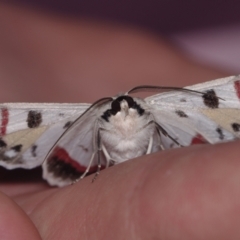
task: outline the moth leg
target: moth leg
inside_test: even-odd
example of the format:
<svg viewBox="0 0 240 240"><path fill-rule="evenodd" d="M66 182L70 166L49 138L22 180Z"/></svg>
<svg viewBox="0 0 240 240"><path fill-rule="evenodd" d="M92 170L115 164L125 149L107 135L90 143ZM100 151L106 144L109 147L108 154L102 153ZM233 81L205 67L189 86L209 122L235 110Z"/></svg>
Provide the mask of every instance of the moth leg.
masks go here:
<svg viewBox="0 0 240 240"><path fill-rule="evenodd" d="M104 129L102 128L98 128L97 135L97 152L98 160L97 171L96 171L94 176L92 180L92 182L94 182L98 176L100 172L101 168L101 160L100 156L101 156L100 154L102 150L101 138L100 131Z"/></svg>
<svg viewBox="0 0 240 240"><path fill-rule="evenodd" d="M161 149L161 150L165 150L165 148L162 143L162 139L160 135L158 133L159 139L159 145Z"/></svg>
<svg viewBox="0 0 240 240"><path fill-rule="evenodd" d="M170 136L164 128L159 125L156 121L152 120L148 122L144 127L150 125L148 124L152 124L154 123L158 132L159 136L162 135L159 133L161 133L165 136L169 138L175 143L179 146L182 147L183 147L182 145L171 136ZM163 148L162 144L160 144L160 147L164 149L164 146ZM161 139L160 142L162 142Z"/></svg>
<svg viewBox="0 0 240 240"><path fill-rule="evenodd" d="M158 123L153 120L150 121L145 125L142 127L144 128L151 124L155 124L157 131L158 135L159 145L161 149L161 150L165 150L165 149L162 143L161 133L170 138L173 142L177 144L177 145L182 147L182 145L181 145L173 138L168 134L166 130L161 127ZM147 151L146 155L147 154L151 153L153 141L153 135L149 141L149 143Z"/></svg>
<svg viewBox="0 0 240 240"><path fill-rule="evenodd" d="M169 138L176 144L180 147L183 147L180 143L167 133L167 131L156 122L154 121L155 124L158 132L159 132L159 136L161 132L164 136L165 136Z"/></svg>
<svg viewBox="0 0 240 240"><path fill-rule="evenodd" d="M162 144L161 134L160 133L159 128L155 128L157 129L157 133L159 145L161 149L161 150L165 150L164 146ZM153 136L152 136L149 141L148 149L147 150L146 154L150 154L152 150L153 142ZM151 124L157 125L155 124L157 123L153 120L150 121L145 125L142 127L144 128Z"/></svg>
<svg viewBox="0 0 240 240"><path fill-rule="evenodd" d="M95 151L92 155L89 163L88 166L82 175L78 178L74 180L72 184L76 183L80 180L84 178L89 171L89 170L91 166L96 153Z"/></svg>
<svg viewBox="0 0 240 240"><path fill-rule="evenodd" d="M79 178L82 179L83 179L89 171L89 170L91 166L96 153L95 151L92 155L90 162L87 168L84 173L85 174L81 174L83 175Z"/></svg>
<svg viewBox="0 0 240 240"><path fill-rule="evenodd" d="M151 136L151 138L149 140L148 148L146 154L150 154L152 152L153 142L153 136ZM164 148L162 144L161 137L158 127L157 129L159 141L159 145L162 150L164 150ZM156 121L152 120L150 121L145 125L142 127L142 129L148 126L148 125L155 124L155 122Z"/></svg>
<svg viewBox="0 0 240 240"><path fill-rule="evenodd" d="M107 163L106 168L108 168L112 159L113 162L113 160L110 156L107 150L104 145L102 145L102 149L105 157L106 157L106 161Z"/></svg>
<svg viewBox="0 0 240 240"><path fill-rule="evenodd" d="M151 136L149 140L148 148L146 154L150 154L152 152L153 142L153 136Z"/></svg>
<svg viewBox="0 0 240 240"><path fill-rule="evenodd" d="M163 147L161 135L159 130L157 127L157 134L158 140L158 144L161 149L161 150L165 150L164 145Z"/></svg>
<svg viewBox="0 0 240 240"><path fill-rule="evenodd" d="M98 169L94 177L93 181L95 180L100 171L101 167L100 160L100 156L99 151L101 151L100 144L101 140L100 142L100 132L101 128L99 128L97 129L97 123L95 123L94 134L97 131L97 132L98 133L93 135L95 136L97 135L97 144L98 148L96 151L96 147L94 143L94 150L88 165L86 169L82 175L72 183L75 183L84 178L87 174L88 173L94 159L96 153L98 152Z"/></svg>
<svg viewBox="0 0 240 240"><path fill-rule="evenodd" d="M100 172L101 168L101 163L100 154L102 150L104 154L104 155L106 159L106 168L108 168L110 164L111 160L113 162L115 162L110 156L105 146L101 143L101 139L100 132L102 130L106 130L103 128L99 128L98 135L98 139L97 143L98 147L98 168L92 181L92 182L95 181Z"/></svg>

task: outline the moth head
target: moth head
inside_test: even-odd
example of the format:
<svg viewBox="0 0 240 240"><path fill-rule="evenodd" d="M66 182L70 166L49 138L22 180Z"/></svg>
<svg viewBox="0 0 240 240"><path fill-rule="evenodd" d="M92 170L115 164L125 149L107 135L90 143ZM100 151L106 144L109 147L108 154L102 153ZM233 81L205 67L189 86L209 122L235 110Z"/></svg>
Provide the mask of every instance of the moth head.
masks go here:
<svg viewBox="0 0 240 240"><path fill-rule="evenodd" d="M132 117L138 117L143 115L145 111L141 106L141 105L136 102L132 97L126 95L122 95L113 100L111 104L111 108L105 111L101 117L106 121L109 122L109 119L113 116L116 120L120 118L124 119L129 116ZM116 115L117 118L115 118Z"/></svg>

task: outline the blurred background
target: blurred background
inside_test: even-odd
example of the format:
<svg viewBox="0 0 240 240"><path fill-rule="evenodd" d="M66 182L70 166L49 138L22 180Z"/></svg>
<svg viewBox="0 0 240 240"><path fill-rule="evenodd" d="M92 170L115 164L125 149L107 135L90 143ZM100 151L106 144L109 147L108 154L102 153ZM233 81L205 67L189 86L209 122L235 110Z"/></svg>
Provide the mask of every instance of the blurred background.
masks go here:
<svg viewBox="0 0 240 240"><path fill-rule="evenodd" d="M240 2L233 0L225 1L157 0L121 0L117 1L103 0L94 1L64 0L59 1L51 0L0 0L0 78L2 82L0 98L0 102L28 101L33 102L91 102L103 96L111 96L121 91L141 84L185 86L226 76L240 73L240 13Z"/></svg>
<svg viewBox="0 0 240 240"><path fill-rule="evenodd" d="M240 73L240 13L240 2L236 0L231 0L227 1L223 0L214 1L204 0L199 1L185 0L180 1L174 0L121 0L117 1L107 0L88 1L70 0L17 0L15 1L6 1L21 5L30 6L38 9L42 9L69 16L84 17L97 20L105 20L109 22L118 23L136 28L142 29L159 34L165 37L182 49L191 57L205 64L227 70L236 73Z"/></svg>

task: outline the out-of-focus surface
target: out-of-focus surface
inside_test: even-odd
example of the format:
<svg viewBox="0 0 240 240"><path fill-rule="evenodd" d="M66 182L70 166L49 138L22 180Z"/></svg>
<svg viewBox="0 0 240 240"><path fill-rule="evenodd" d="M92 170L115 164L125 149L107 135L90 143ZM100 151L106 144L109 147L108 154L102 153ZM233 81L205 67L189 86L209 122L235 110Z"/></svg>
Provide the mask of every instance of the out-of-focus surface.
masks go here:
<svg viewBox="0 0 240 240"><path fill-rule="evenodd" d="M175 44L179 46L188 55L206 65L210 65L218 68L225 69L234 74L240 74L240 24L238 25L232 25L202 30L185 32L173 34L171 38Z"/></svg>
<svg viewBox="0 0 240 240"><path fill-rule="evenodd" d="M204 64L227 70L233 73L240 73L240 68L239 64L240 60L239 48L240 32L240 2L235 0L226 1L222 0L216 1L193 1L189 0L179 1L171 1L163 0L159 1L153 0L147 1L127 0L115 1L105 0L93 1L63 0L59 1L49 0L28 0L14 1L12 2L45 10L63 15L103 20L114 23L121 23L121 24L151 31L155 33L160 34L171 40L190 57L199 61Z"/></svg>
<svg viewBox="0 0 240 240"><path fill-rule="evenodd" d="M178 86L184 86L229 75L226 71L207 68L202 67L186 58L184 54L167 41L159 34L131 27L127 25L121 25L113 23L60 15L53 12L38 10L18 4L4 4L0 3L0 76L2 80L0 102L91 102L104 96L112 96L135 86L144 84Z"/></svg>
<svg viewBox="0 0 240 240"><path fill-rule="evenodd" d="M57 1L53 0L10 0L12 2L49 10L62 14L106 20L111 22L115 22L141 27L162 34L184 31L194 30L202 28L206 28L213 27L240 22L240 17L239 12L240 6L240 2L236 0L231 0L227 1L223 0L213 1L203 0L199 1L185 0L180 1L176 0L121 0L117 1L107 0L90 1L84 0L61 0ZM8 0L4 1L9 2Z"/></svg>

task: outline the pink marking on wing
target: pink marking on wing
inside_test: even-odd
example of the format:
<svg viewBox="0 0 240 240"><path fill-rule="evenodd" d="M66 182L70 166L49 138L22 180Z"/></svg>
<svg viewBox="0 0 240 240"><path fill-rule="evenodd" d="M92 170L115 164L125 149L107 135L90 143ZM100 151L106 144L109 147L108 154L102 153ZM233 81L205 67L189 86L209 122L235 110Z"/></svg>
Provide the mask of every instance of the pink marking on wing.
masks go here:
<svg viewBox="0 0 240 240"><path fill-rule="evenodd" d="M4 108L2 108L1 111L1 123L0 132L0 136L2 136L6 135L6 131L9 120L9 114L8 109Z"/></svg>
<svg viewBox="0 0 240 240"><path fill-rule="evenodd" d="M234 84L234 88L235 86L236 93L239 99L240 99L240 81L235 81Z"/></svg>
<svg viewBox="0 0 240 240"><path fill-rule="evenodd" d="M192 139L191 144L191 145L198 144L204 144L208 143L204 138L202 135L198 134Z"/></svg>
<svg viewBox="0 0 240 240"><path fill-rule="evenodd" d="M67 151L63 148L57 146L54 150L50 158L51 159L52 157L56 157L60 160L58 161L64 161L64 162L69 164L73 167L78 171L83 173L84 171L85 173L86 168L87 167L83 166L77 162L77 161L70 157ZM97 166L92 166L89 171L89 173L96 172L97 170Z"/></svg>

